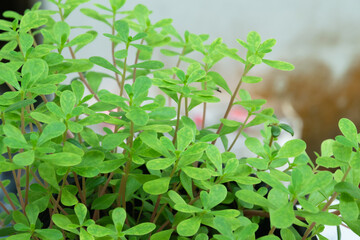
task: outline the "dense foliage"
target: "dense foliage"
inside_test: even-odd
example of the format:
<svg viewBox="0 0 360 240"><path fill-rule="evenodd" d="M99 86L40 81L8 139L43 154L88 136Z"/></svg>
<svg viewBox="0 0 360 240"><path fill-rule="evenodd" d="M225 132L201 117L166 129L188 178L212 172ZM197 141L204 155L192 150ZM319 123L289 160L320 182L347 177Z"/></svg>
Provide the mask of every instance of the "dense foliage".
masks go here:
<svg viewBox="0 0 360 240"><path fill-rule="evenodd" d="M303 140L293 139L280 146L276 141L281 134L293 134L291 127L278 121L272 108L264 108L265 99L252 99L249 92L241 88L241 84L256 84L263 79L249 74L253 68L262 63L287 72L295 68L290 63L265 59L276 42L273 38L262 42L258 32L249 32L246 41L238 39L239 46L247 49L247 55L242 58L219 38L209 42L209 35L188 33L179 34L173 26L171 18L152 23L149 18L151 12L144 5L137 5L132 11L121 11L126 0L110 0L108 5L95 4L96 9L80 8L81 14L102 22L109 32L101 36L84 26L70 26L65 20L78 6L90 0L48 0L57 6L58 11L40 10L40 1L22 15L9 11L3 14L14 21L0 20L0 40L8 42L0 51L0 83L6 83L11 90L0 96L0 111L2 123L0 127L0 172L11 172L18 192L12 193L5 190L10 180L0 181L4 199L0 204L4 211L0 215L0 236L10 236L6 239L142 239L161 240L174 239L217 240L253 239L306 239L314 236L326 240L321 234L325 225L339 225L344 223L359 235L360 164L359 137L355 126L349 119L340 119L339 127L343 135L323 142L321 151L314 164L305 152L306 144ZM235 89L230 89L221 74L211 69L222 58L230 58L245 66ZM88 59L76 59L76 53L87 48L96 37L102 37L112 45L109 60L94 55ZM217 125L206 125L206 109L220 100L214 93L220 90L231 97L224 115ZM159 49L163 55L177 58L177 65L165 70L164 63L152 58L153 49ZM233 105L239 105L248 112L245 122L229 120L228 116ZM246 138L245 145L254 155L250 158L232 150L241 135ZM199 130L189 114L196 106L204 111L202 126ZM258 125L262 126L261 139L246 135L243 130ZM112 92L99 88L100 84L115 80L119 90ZM107 123L103 130L105 134L96 133L91 126ZM261 238L264 219L269 219L271 226ZM69 39L73 27L83 29L83 33ZM150 98L149 91L156 88L164 93ZM317 170L319 166L338 169L334 172ZM69 48L72 59L65 59L62 53ZM104 72L92 71L94 64L102 67ZM194 52L202 57L201 61L194 59ZM54 21L53 16L60 16L60 21ZM187 68L180 68L180 63L186 63ZM72 73L77 73L78 77L71 79ZM128 52L136 55L129 59ZM86 88L90 95L84 95ZM42 39L41 44L35 39Z"/></svg>

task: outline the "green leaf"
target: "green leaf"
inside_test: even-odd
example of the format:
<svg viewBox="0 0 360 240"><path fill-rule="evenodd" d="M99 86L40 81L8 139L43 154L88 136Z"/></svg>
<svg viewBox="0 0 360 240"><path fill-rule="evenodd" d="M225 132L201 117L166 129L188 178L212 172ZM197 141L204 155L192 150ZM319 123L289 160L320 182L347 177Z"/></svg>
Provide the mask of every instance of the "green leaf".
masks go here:
<svg viewBox="0 0 360 240"><path fill-rule="evenodd" d="M157 133L154 131L145 131L140 134L140 139L148 146L161 154L166 157L171 157L168 150L162 144L157 138Z"/></svg>
<svg viewBox="0 0 360 240"><path fill-rule="evenodd" d="M62 82L66 79L66 75L62 74L53 74L55 75L50 75L46 78L44 79L40 79L39 78L38 83L51 84L58 84Z"/></svg>
<svg viewBox="0 0 360 240"><path fill-rule="evenodd" d="M330 184L333 180L333 176L332 176L331 172L321 171L315 175L311 176L304 185L302 190L300 194L299 192L299 195L303 195L314 192L321 189L321 188L325 187Z"/></svg>
<svg viewBox="0 0 360 240"><path fill-rule="evenodd" d="M163 55L168 56L176 56L180 55L180 53L173 51L165 49L161 49L160 51Z"/></svg>
<svg viewBox="0 0 360 240"><path fill-rule="evenodd" d="M279 124L279 127L287 132L291 134L291 136L294 136L294 132L292 128L290 128L292 127L286 124Z"/></svg>
<svg viewBox="0 0 360 240"><path fill-rule="evenodd" d="M295 66L291 64L286 62L280 61L276 61L272 60L262 59L262 63L263 62L271 67L284 71L290 71L294 70Z"/></svg>
<svg viewBox="0 0 360 240"><path fill-rule="evenodd" d="M248 59L249 62L256 65L257 64L261 64L262 62L262 58L254 54L254 55L249 56Z"/></svg>
<svg viewBox="0 0 360 240"><path fill-rule="evenodd" d="M110 236L115 234L113 230L110 229L99 225L93 224L87 227L87 232L96 237L101 237Z"/></svg>
<svg viewBox="0 0 360 240"><path fill-rule="evenodd" d="M319 165L323 166L327 168L335 168L340 166L347 165L346 161L345 163L334 158L330 157L319 157L316 159L316 163Z"/></svg>
<svg viewBox="0 0 360 240"><path fill-rule="evenodd" d="M67 122L68 126L68 127L70 131L75 133L79 133L83 130L83 126L80 124L76 122L70 121L70 120Z"/></svg>
<svg viewBox="0 0 360 240"><path fill-rule="evenodd" d="M41 156L43 157L39 158L54 165L59 166L67 167L74 166L80 163L81 161L81 157L78 155L73 153L65 152L61 152L57 153L51 154L45 156Z"/></svg>
<svg viewBox="0 0 360 240"><path fill-rule="evenodd" d="M341 218L334 214L327 212L323 212L321 211L317 213L310 213L303 211L298 211L297 214L302 217L305 217L308 222L315 222L318 224L328 225L332 226L336 226L340 225L342 221Z"/></svg>
<svg viewBox="0 0 360 240"><path fill-rule="evenodd" d="M3 130L6 136L12 138L14 138L18 140L23 143L26 143L25 137L22 134L19 128L17 128L10 124L6 124L3 126Z"/></svg>
<svg viewBox="0 0 360 240"><path fill-rule="evenodd" d="M72 91L66 90L61 94L60 98L60 102L61 108L65 115L70 114L72 111L75 105L75 101L76 101L75 95Z"/></svg>
<svg viewBox="0 0 360 240"><path fill-rule="evenodd" d="M114 54L115 58L120 59L126 58L128 55L128 51L125 49L121 49L123 50L116 51Z"/></svg>
<svg viewBox="0 0 360 240"><path fill-rule="evenodd" d="M118 233L121 232L126 218L126 211L122 208L115 208L112 212L112 219L114 223L116 229Z"/></svg>
<svg viewBox="0 0 360 240"><path fill-rule="evenodd" d="M87 142L90 146L95 147L99 146L99 140L97 134L90 128L84 127L82 132L80 132L81 137Z"/></svg>
<svg viewBox="0 0 360 240"><path fill-rule="evenodd" d="M304 198L300 197L298 197L298 200L300 204L303 208L305 210L312 213L316 213L319 212L319 209L314 205L308 201Z"/></svg>
<svg viewBox="0 0 360 240"><path fill-rule="evenodd" d="M232 238L232 231L230 223L229 223L225 217L217 216L216 216L213 221L214 225L214 228L218 231L224 236L226 236Z"/></svg>
<svg viewBox="0 0 360 240"><path fill-rule="evenodd" d="M21 169L22 167L10 162L1 162L0 167L0 173L4 172L13 171L11 170Z"/></svg>
<svg viewBox="0 0 360 240"><path fill-rule="evenodd" d="M92 9L84 8L80 9L80 10L83 14L96 20L100 21L104 23L110 27L111 27L111 25L106 19L106 18L101 15L96 11Z"/></svg>
<svg viewBox="0 0 360 240"><path fill-rule="evenodd" d="M39 80L45 79L48 75L48 72L49 70L47 62L42 59L28 59L30 60L26 61L22 68L21 72L24 77L26 74L30 74L30 78L33 83Z"/></svg>
<svg viewBox="0 0 360 240"><path fill-rule="evenodd" d="M200 226L201 220L201 218L197 216L193 217L192 217L189 219L184 220L180 222L177 226L177 231L180 236L191 236L195 235L198 231Z"/></svg>
<svg viewBox="0 0 360 240"><path fill-rule="evenodd" d="M169 120L174 118L175 116L176 118L176 111L174 107L157 107L157 108L153 110L153 111L149 113L149 118L157 120Z"/></svg>
<svg viewBox="0 0 360 240"><path fill-rule="evenodd" d="M53 122L51 123L50 123L44 128L42 133L39 138L38 141L37 145L39 146L52 139L61 135L65 132L66 128L66 127L63 123L59 122Z"/></svg>
<svg viewBox="0 0 360 240"><path fill-rule="evenodd" d="M292 240L296 240L296 239L293 232L289 229L282 229L280 230L281 238L283 239Z"/></svg>
<svg viewBox="0 0 360 240"><path fill-rule="evenodd" d="M257 32L253 31L252 31L248 33L247 38L247 43L252 46L256 48L260 45L261 41L261 37L260 36Z"/></svg>
<svg viewBox="0 0 360 240"><path fill-rule="evenodd" d="M128 42L129 30L129 26L127 22L123 20L117 20L114 25L115 29L118 33L119 38L124 42L126 43Z"/></svg>
<svg viewBox="0 0 360 240"><path fill-rule="evenodd" d="M176 192L174 190L170 190L168 193L169 198L176 204L186 204L186 203L182 197Z"/></svg>
<svg viewBox="0 0 360 240"><path fill-rule="evenodd" d="M80 225L82 225L86 217L87 213L87 208L84 204L80 203L79 203L75 205L74 210L77 217L79 221Z"/></svg>
<svg viewBox="0 0 360 240"><path fill-rule="evenodd" d="M113 203L116 199L118 194L116 193L112 193L114 194L104 194L103 196L96 198L93 202L91 206L91 209L95 209L102 210L109 208Z"/></svg>
<svg viewBox="0 0 360 240"><path fill-rule="evenodd" d="M354 123L350 120L346 118L342 118L339 122L339 128L343 135L354 144L354 147L357 147L358 143L357 136L357 129Z"/></svg>
<svg viewBox="0 0 360 240"><path fill-rule="evenodd" d="M193 82L195 82L206 76L206 72L204 70L200 69L192 72L187 80L187 84L189 84Z"/></svg>
<svg viewBox="0 0 360 240"><path fill-rule="evenodd" d="M102 147L106 149L111 150L120 145L129 135L130 134L124 133L117 133L115 134L108 134L103 138L102 143Z"/></svg>
<svg viewBox="0 0 360 240"><path fill-rule="evenodd" d="M6 238L8 240L29 240L31 239L31 235L33 234L27 233L21 233L19 234L13 235Z"/></svg>
<svg viewBox="0 0 360 240"><path fill-rule="evenodd" d="M35 158L35 154L33 150L29 150L18 154L14 156L13 161L16 164L20 166L28 166L32 164L34 162Z"/></svg>
<svg viewBox="0 0 360 240"><path fill-rule="evenodd" d="M192 129L188 127L183 127L178 131L177 144L177 149L182 152L183 151L184 151L189 144L194 140L194 137Z"/></svg>
<svg viewBox="0 0 360 240"><path fill-rule="evenodd" d="M211 162L216 168L219 173L222 174L222 159L221 154L219 150L216 146L212 145L208 145L207 149L206 150L206 154L209 159Z"/></svg>
<svg viewBox="0 0 360 240"><path fill-rule="evenodd" d="M95 56L94 57L90 57L89 60L93 63L109 70L115 72L119 74L121 74L121 73L117 68L104 58L103 57Z"/></svg>
<svg viewBox="0 0 360 240"><path fill-rule="evenodd" d="M8 107L3 111L4 113L20 109L21 108L25 107L36 102L36 100L34 99L27 99L25 100L19 101L13 104Z"/></svg>
<svg viewBox="0 0 360 240"><path fill-rule="evenodd" d="M59 228L70 231L74 233L79 234L77 230L72 228L71 225L73 224L69 218L68 217L61 214L55 214L52 216L52 220Z"/></svg>
<svg viewBox="0 0 360 240"><path fill-rule="evenodd" d="M160 61L152 60L148 60L150 61L146 61L129 66L131 68L136 68L153 69L160 69L164 67L164 64Z"/></svg>
<svg viewBox="0 0 360 240"><path fill-rule="evenodd" d="M277 158L284 158L295 157L299 155L303 152L304 152L306 148L306 143L302 140L298 139L294 139L287 142L282 146L277 155Z"/></svg>
<svg viewBox="0 0 360 240"><path fill-rule="evenodd" d="M50 112L51 112L57 116L59 118L65 118L65 116L61 109L58 105L53 102L48 102L46 105L46 106Z"/></svg>
<svg viewBox="0 0 360 240"><path fill-rule="evenodd" d="M70 34L70 27L67 23L63 21L58 21L60 22L56 22L53 27L53 32L55 36L55 38L58 44L65 44L65 43L68 38Z"/></svg>
<svg viewBox="0 0 360 240"><path fill-rule="evenodd" d="M258 225L254 223L250 223L252 224L245 225L241 230L239 234L237 234L237 239L250 239L255 238L255 233L258 228ZM273 240L272 238L271 240Z"/></svg>
<svg viewBox="0 0 360 240"><path fill-rule="evenodd" d="M238 104L246 108L256 108L260 107L265 104L266 104L267 101L263 99L254 99L250 100L247 100L235 102L234 104Z"/></svg>
<svg viewBox="0 0 360 240"><path fill-rule="evenodd" d="M270 208L270 217L271 225L276 227L277 228L286 228L290 227L293 223L295 219L295 214L293 208L292 203L289 203L275 210L271 210Z"/></svg>
<svg viewBox="0 0 360 240"><path fill-rule="evenodd" d="M203 45L203 41L202 41L201 37L194 34L189 34L189 42L191 43L191 47L195 50L200 52L204 54L205 54L205 49Z"/></svg>
<svg viewBox="0 0 360 240"><path fill-rule="evenodd" d="M335 185L334 190L335 191L339 193L346 193L350 195L351 196L356 199L360 199L360 189L357 187L348 182L340 182Z"/></svg>
<svg viewBox="0 0 360 240"><path fill-rule="evenodd" d="M55 93L57 89L56 85L52 84L40 84L35 87L32 87L28 89L29 92L34 93L38 95L46 95L50 94Z"/></svg>
<svg viewBox="0 0 360 240"><path fill-rule="evenodd" d="M64 46L68 47L78 45L85 45L93 41L94 39L94 38L93 34L89 33L85 33L78 35L68 43Z"/></svg>
<svg viewBox="0 0 360 240"><path fill-rule="evenodd" d="M206 180L210 178L211 177L211 173L208 169L204 168L198 168L186 166L180 169L186 173L184 174L186 174L193 179L200 180Z"/></svg>
<svg viewBox="0 0 360 240"><path fill-rule="evenodd" d="M152 83L151 79L145 76L139 76L141 77L137 77L135 82L132 86L134 97L134 99L136 99L145 94L146 95L152 84Z"/></svg>
<svg viewBox="0 0 360 240"><path fill-rule="evenodd" d="M61 203L65 206L73 206L78 203L78 201L76 197L71 191L67 188L63 188L61 196Z"/></svg>
<svg viewBox="0 0 360 240"><path fill-rule="evenodd" d="M262 81L263 79L261 77L251 76L243 76L242 79L243 82L246 83L258 83Z"/></svg>
<svg viewBox="0 0 360 240"><path fill-rule="evenodd" d="M148 123L149 117L145 110L140 109L142 108L133 107L127 114L126 112L126 117L132 121L135 125L142 126L146 125L147 121Z"/></svg>
<svg viewBox="0 0 360 240"><path fill-rule="evenodd" d="M40 235L42 239L57 240L59 240L63 238L62 232L56 229L36 229L35 232Z"/></svg>
<svg viewBox="0 0 360 240"><path fill-rule="evenodd" d="M158 195L166 193L168 190L169 185L170 181L170 177L163 177L158 179L157 179L146 182L143 186L144 191L150 194L154 195Z"/></svg>
<svg viewBox="0 0 360 240"><path fill-rule="evenodd" d="M38 169L40 177L43 179L53 187L58 190L60 190L60 189L56 176L55 170L53 166L52 165L45 162L39 165Z"/></svg>
<svg viewBox="0 0 360 240"><path fill-rule="evenodd" d="M29 204L28 204L25 209L26 215L29 220L29 222L32 226L33 223L35 225L37 219L39 214L39 210L37 206L33 203Z"/></svg>
<svg viewBox="0 0 360 240"><path fill-rule="evenodd" d="M260 179L272 187L282 191L286 193L289 193L288 189L283 185L280 181L270 174L266 172L258 172L257 175Z"/></svg>
<svg viewBox="0 0 360 240"><path fill-rule="evenodd" d="M176 159L174 158L160 158L156 159L153 159L149 161L146 163L146 167L151 170L161 170L165 169L169 167L174 163Z"/></svg>
<svg viewBox="0 0 360 240"><path fill-rule="evenodd" d="M171 229L167 229L169 230L164 230L156 233L151 236L150 240L169 240L173 231L175 230Z"/></svg>
<svg viewBox="0 0 360 240"><path fill-rule="evenodd" d="M8 83L12 86L18 90L20 90L20 86L18 82L15 74L13 70L8 67L4 65L0 65L0 80L2 80Z"/></svg>
<svg viewBox="0 0 360 240"><path fill-rule="evenodd" d="M110 3L112 8L114 12L119 9L125 4L126 0L110 0Z"/></svg>
<svg viewBox="0 0 360 240"><path fill-rule="evenodd" d="M208 193L205 191L201 191L200 194L200 198L203 205L205 209L211 209L221 203L221 202L225 200L227 194L227 190L225 186L220 184L216 184L218 185L214 185L209 189L209 193Z"/></svg>
<svg viewBox="0 0 360 240"><path fill-rule="evenodd" d="M43 58L49 67L50 66L54 66L58 64L61 64L63 62L64 58L61 54L53 52L50 52L50 53L44 56ZM41 81L44 79L39 79L39 81ZM52 76L57 76L55 75L54 75ZM46 73L48 70L47 68L47 70Z"/></svg>
<svg viewBox="0 0 360 240"><path fill-rule="evenodd" d="M268 159L258 158L247 158L246 161L248 163L252 166L260 170L264 170L268 169L269 165L268 167L270 161Z"/></svg>
<svg viewBox="0 0 360 240"><path fill-rule="evenodd" d="M94 237L90 234L83 228L80 228L80 235L79 235L81 240L94 240Z"/></svg>
<svg viewBox="0 0 360 240"><path fill-rule="evenodd" d="M263 145L258 138L256 138L250 137L246 139L245 142L246 147L252 152L260 156L264 156L265 152Z"/></svg>
<svg viewBox="0 0 360 240"><path fill-rule="evenodd" d="M203 209L189 205L185 203L174 204L174 209L180 212L185 213L198 213L203 211Z"/></svg>
<svg viewBox="0 0 360 240"><path fill-rule="evenodd" d="M216 72L211 71L207 73L207 76L211 78L212 82L213 80L215 84L222 88L231 95L232 95L232 93L227 83L224 79L220 74Z"/></svg>
<svg viewBox="0 0 360 240"><path fill-rule="evenodd" d="M340 201L339 208L341 215L346 221L355 221L358 219L359 213L359 209L355 199L346 193L342 193L340 197Z"/></svg>
<svg viewBox="0 0 360 240"><path fill-rule="evenodd" d="M186 157L190 155L193 155L202 153L208 148L209 144L208 143L204 143L198 142L200 143L196 143L190 146L186 151L182 153L182 157ZM180 167L180 164L179 165Z"/></svg>
<svg viewBox="0 0 360 240"><path fill-rule="evenodd" d="M19 35L19 38L21 49L25 54L29 48L30 49L32 46L34 41L33 37L29 34L25 32L21 31Z"/></svg>
<svg viewBox="0 0 360 240"><path fill-rule="evenodd" d="M245 190L240 190L235 193L235 196L241 200L245 202L257 205L268 208L275 208L273 204L271 203L265 198L259 194L253 191L247 190L243 189Z"/></svg>
<svg viewBox="0 0 360 240"><path fill-rule="evenodd" d="M122 232L126 235L134 235L139 236L147 234L153 231L156 227L157 226L153 223L148 223L149 222L145 223L141 223Z"/></svg>

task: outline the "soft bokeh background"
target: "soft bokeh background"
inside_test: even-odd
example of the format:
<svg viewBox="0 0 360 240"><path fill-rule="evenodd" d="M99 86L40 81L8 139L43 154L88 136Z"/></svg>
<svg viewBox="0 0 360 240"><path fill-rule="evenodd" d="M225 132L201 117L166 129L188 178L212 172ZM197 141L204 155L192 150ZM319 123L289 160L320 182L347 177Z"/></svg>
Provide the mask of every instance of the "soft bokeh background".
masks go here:
<svg viewBox="0 0 360 240"><path fill-rule="evenodd" d="M358 93L360 89L360 64L359 60L360 46L360 31L358 25L360 21L360 1L356 0L339 1L319 0L315 1L309 0L296 1L274 0L270 1L262 0L255 1L247 0L152 0L139 0L126 3L124 9L129 10L139 3L146 5L153 12L151 16L152 23L164 18L173 18L173 24L180 34L186 30L198 34L203 33L210 34L210 41L218 37L231 47L240 49L239 54L243 57L245 52L237 42L236 38L245 39L248 32L253 30L259 32L263 39L274 38L278 41L272 52L266 58L292 62L296 68L292 73L275 71L266 66L257 66L251 74L263 77L264 81L254 87L250 86L244 86L250 91L254 98L265 98L269 100L268 105L274 107L276 113L281 120L292 125L296 132L296 137L302 137L307 142L309 155L314 158L313 151L319 151L322 140L335 137L339 133L337 129L337 122L342 117L347 117L351 119L360 127L360 117ZM89 46L79 52L76 58L87 58L91 56L101 56L110 59L110 44L101 33L110 33L110 29L98 22L75 11L68 19L68 23L75 26L82 25L94 26L99 33L98 38ZM242 73L243 65L230 59L225 59L216 65L215 69L221 73L233 89ZM224 105L216 104L210 110L208 124L216 122L223 114L225 110ZM163 56L155 51L155 58L167 61L167 66L174 66L177 59ZM336 239L336 228L327 228L325 236L331 239ZM349 232L342 227L343 239L360 239ZM93 3L99 3L107 5L107 1L101 0L92 0L82 6L93 8ZM115 83L109 80L100 87L111 90L115 89ZM241 119L242 109L234 109L233 118ZM226 103L229 97L224 92L217 95ZM197 108L192 116L197 117L201 112L202 108ZM53 4L45 3L43 7L54 10ZM85 30L73 30L72 38ZM239 153L246 150L238 148ZM287 140L286 135L281 141ZM98 70L103 69L94 67Z"/></svg>

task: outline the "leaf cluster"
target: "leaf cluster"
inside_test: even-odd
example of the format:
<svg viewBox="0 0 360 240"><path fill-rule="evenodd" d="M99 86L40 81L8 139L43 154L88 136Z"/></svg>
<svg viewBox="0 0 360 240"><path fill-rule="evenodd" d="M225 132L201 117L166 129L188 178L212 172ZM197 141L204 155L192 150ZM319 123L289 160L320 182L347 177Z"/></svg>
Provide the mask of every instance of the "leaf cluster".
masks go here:
<svg viewBox="0 0 360 240"><path fill-rule="evenodd" d="M272 108L265 108L266 100L252 98L250 93L242 88L242 84L257 84L264 79L249 74L253 68L262 63L279 70L290 71L295 67L289 63L265 58L276 42L273 38L263 41L257 32L249 32L246 41L238 39L239 46L247 50L245 58L238 55L238 49L229 48L220 37L210 42L208 34L180 33L172 26L172 19L164 19L154 23L150 19L151 11L139 3L133 10L123 11L125 0L108 0L107 5L95 4L95 9L81 7L87 0L48 0L57 6L58 11L40 10L40 2L22 15L9 11L3 14L13 21L0 20L0 40L6 42L0 53L0 83L6 83L11 90L0 96L0 151L0 173L11 172L13 180L0 180L0 189L5 193L0 205L4 211L0 213L0 234L10 240L21 239L42 239L47 240L70 239L148 239L152 240L187 239L201 240L212 239L222 240L251 239L306 239L314 236L326 240L321 234L325 225L339 225L344 223L360 236L359 206L360 196L360 153L359 148L360 136L353 122L344 118L339 121L341 136L323 141L320 153L313 162L306 153L306 143L299 139L291 139L281 146L277 139L283 134L295 134L290 126L278 120ZM235 89L231 89L225 79L213 67L224 58L232 58L244 67ZM102 37L112 45L109 59L94 55L88 59L76 59L76 53L89 45L97 37ZM71 26L65 21L77 7L82 14L100 22L110 31L102 36L87 26ZM230 96L224 116L218 124L207 126L205 117L207 108L220 101L215 92ZM164 68L165 64L152 56L154 49L159 49L163 55L177 58L177 65L170 68ZM235 105L244 109L247 115L244 121L229 120L228 115ZM188 113L201 105L203 112L202 126L198 127ZM271 227L265 236L259 236L264 218L269 218ZM251 158L231 149L235 146L247 147L253 154ZM249 136L244 130L256 126L260 128L261 137ZM115 80L119 89L111 92L99 86ZM73 28L85 29L83 33L70 40L70 34ZM129 48L136 51L135 62L129 64ZM16 184L17 193L8 192L6 188L12 182ZM319 166L338 169L333 173L319 170ZM66 60L62 54L67 47L71 53L71 58ZM162 92L154 97L148 93L156 88ZM104 134L95 131L93 126L102 126ZM43 100L38 106L33 106L38 96ZM94 64L100 66L104 71L93 71ZM77 73L79 77L69 79L69 73ZM36 42L35 36L42 36L42 44ZM238 140L241 136L245 139L244 146ZM60 15L60 21L54 21L54 15ZM307 231L297 232L297 225ZM193 55L200 55L202 60L196 60Z"/></svg>

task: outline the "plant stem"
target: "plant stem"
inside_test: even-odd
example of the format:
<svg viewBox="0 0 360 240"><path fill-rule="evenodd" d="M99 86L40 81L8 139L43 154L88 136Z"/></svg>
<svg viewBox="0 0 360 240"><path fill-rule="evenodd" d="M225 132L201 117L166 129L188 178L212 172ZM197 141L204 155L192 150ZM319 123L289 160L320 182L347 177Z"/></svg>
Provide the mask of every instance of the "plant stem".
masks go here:
<svg viewBox="0 0 360 240"><path fill-rule="evenodd" d="M28 203L29 185L29 181L30 183L29 179L30 175L29 174L29 166L26 166L26 179L25 194L25 205L29 204Z"/></svg>
<svg viewBox="0 0 360 240"><path fill-rule="evenodd" d="M321 211L327 211L330 206L336 198L338 195L337 191L336 193L335 191L329 200L325 205ZM311 232L314 227L315 227L316 223L317 222L313 222L305 232L302 238L302 240L305 240ZM344 182L351 169L351 167L349 166L341 180L341 182Z"/></svg>
<svg viewBox="0 0 360 240"><path fill-rule="evenodd" d="M58 196L54 205L54 209L51 215L50 216L51 221L50 222L49 228L51 229L53 225L53 222L51 217L56 213L56 210L59 204L62 192L63 189L65 185L65 181L70 171L70 168L68 168L66 173L65 174L62 179L62 184L59 191Z"/></svg>
<svg viewBox="0 0 360 240"><path fill-rule="evenodd" d="M173 144L175 144L177 136L177 134L179 127L180 114L181 108L181 103L183 96L183 94L181 94L179 99L178 101L177 116L177 120L174 134L173 141L172 140Z"/></svg>
<svg viewBox="0 0 360 240"><path fill-rule="evenodd" d="M138 49L136 53L135 62L134 60L134 65L138 63L139 56L140 52L140 49ZM136 72L137 68L135 67L134 66L133 73L133 83L135 82L136 78ZM143 38L140 43L140 45L143 45L144 41L144 38ZM145 32L147 31L146 29Z"/></svg>
<svg viewBox="0 0 360 240"><path fill-rule="evenodd" d="M97 95L88 83L84 76L82 72L78 72L80 79L86 87L94 97L97 101L101 101L100 100ZM68 47L72 59L76 59L75 54L71 46ZM61 20L62 21L64 21L64 17L61 8L59 8L59 12ZM69 40L66 41L69 42Z"/></svg>
<svg viewBox="0 0 360 240"><path fill-rule="evenodd" d="M245 69L237 85L235 90L232 95L230 100L226 111L223 118L226 120L232 108L235 98L237 95L239 90L242 83L242 81L243 77L247 74L250 68L247 64L245 67ZM216 133L217 134L219 134L223 126L223 123L220 123L220 125ZM211 143L214 145L216 143L217 139L216 139Z"/></svg>
<svg viewBox="0 0 360 240"><path fill-rule="evenodd" d="M120 96L122 97L123 95L125 82L127 67L127 57L125 57L124 61L124 65L123 70L122 77L120 85ZM126 51L127 49L128 51L129 43L127 43L126 47Z"/></svg>
<svg viewBox="0 0 360 240"><path fill-rule="evenodd" d="M86 206L86 199L84 195L82 190L81 189L77 174L73 171L72 173L73 173L76 186L77 186L80 198L82 203Z"/></svg>
<svg viewBox="0 0 360 240"><path fill-rule="evenodd" d="M117 68L115 56L114 57L115 51L115 44L112 40L111 42L111 50L113 65L116 69ZM115 18L116 12L114 12L113 15L112 22L113 20L112 27L112 35L115 35L115 28L114 26L115 22ZM121 89L121 85L118 74L115 72L114 71L115 77L115 79L117 83L119 88Z"/></svg>
<svg viewBox="0 0 360 240"><path fill-rule="evenodd" d="M0 205L9 216L10 214L10 213L8 209L6 207L1 201L0 204Z"/></svg>
<svg viewBox="0 0 360 240"><path fill-rule="evenodd" d="M8 193L1 180L0 181L0 187L3 191L5 196L8 200L10 204L14 211L15 209L16 211L16 207L13 202Z"/></svg>
<svg viewBox="0 0 360 240"><path fill-rule="evenodd" d="M232 151L231 150L235 144L237 140L241 134L243 130L244 130L248 120L250 118L251 114L250 112L249 112L244 122L238 132L235 138L230 146L227 151L230 152L228 151Z"/></svg>
<svg viewBox="0 0 360 240"><path fill-rule="evenodd" d="M186 47L184 46L182 50L181 54L180 54L176 64L176 68L179 68L181 62L181 58L179 57L184 56L185 50ZM171 98L169 95L168 98L169 106L171 106ZM174 79L176 78L176 74L174 73L172 77Z"/></svg>
<svg viewBox="0 0 360 240"><path fill-rule="evenodd" d="M162 194L158 195L155 205L153 212L150 219L150 222L154 222L154 221L157 211L158 208L162 197Z"/></svg>
<svg viewBox="0 0 360 240"><path fill-rule="evenodd" d="M125 165L124 174L122 177L120 185L118 198L117 200L119 208L121 205L122 204L122 207L126 210L126 201L125 197L126 193L126 185L127 181L131 166L132 160L132 151L134 132L134 124L131 120L130 127L130 136L128 139L128 143L130 150L128 156L129 158ZM122 199L122 203L121 204L121 201Z"/></svg>
<svg viewBox="0 0 360 240"><path fill-rule="evenodd" d="M206 116L207 107L207 103L205 101L203 104L203 112L202 121L201 128L202 130L205 126ZM205 64L205 68L204 66L206 73L207 74L209 70L207 64ZM205 80L204 85L204 90L207 90L207 83Z"/></svg>
<svg viewBox="0 0 360 240"><path fill-rule="evenodd" d="M185 104L184 102L185 106L184 105L185 108L185 115L187 118L189 113L188 110L188 97L185 97Z"/></svg>

